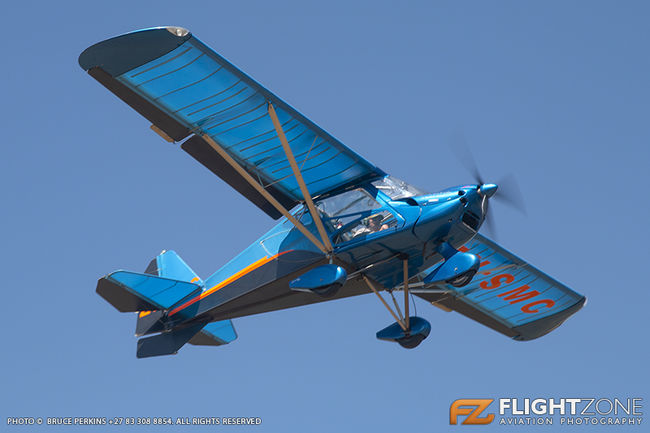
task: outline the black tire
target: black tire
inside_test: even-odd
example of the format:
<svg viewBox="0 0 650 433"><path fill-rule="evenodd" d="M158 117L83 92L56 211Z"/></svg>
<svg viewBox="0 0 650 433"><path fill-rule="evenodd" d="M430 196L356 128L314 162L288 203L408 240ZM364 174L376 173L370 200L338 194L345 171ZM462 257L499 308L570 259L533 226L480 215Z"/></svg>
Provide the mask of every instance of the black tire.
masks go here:
<svg viewBox="0 0 650 433"><path fill-rule="evenodd" d="M341 287L341 285L339 284L332 284L332 285L322 289L315 289L311 291L313 292L320 296L324 298L329 298L335 296L338 291Z"/></svg>
<svg viewBox="0 0 650 433"><path fill-rule="evenodd" d="M457 288L463 287L470 283L477 271L472 269L452 279L446 282Z"/></svg>
<svg viewBox="0 0 650 433"><path fill-rule="evenodd" d="M400 346L407 349L412 349L418 346L426 337L426 336L421 334L418 334L407 337L406 337L397 341Z"/></svg>

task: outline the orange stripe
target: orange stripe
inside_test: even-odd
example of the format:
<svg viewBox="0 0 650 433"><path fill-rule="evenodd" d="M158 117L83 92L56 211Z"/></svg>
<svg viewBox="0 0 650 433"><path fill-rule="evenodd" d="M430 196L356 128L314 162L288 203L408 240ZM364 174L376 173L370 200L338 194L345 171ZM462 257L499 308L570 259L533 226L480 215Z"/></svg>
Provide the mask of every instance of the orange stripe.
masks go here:
<svg viewBox="0 0 650 433"><path fill-rule="evenodd" d="M152 313L152 311L140 311L139 314L139 318L144 317Z"/></svg>
<svg viewBox="0 0 650 433"><path fill-rule="evenodd" d="M170 316L204 298L215 292L236 280L256 269L286 253L293 250L289 250L277 254L271 257L266 256L241 270L233 275L207 290L203 292L198 296L177 307L168 314Z"/></svg>

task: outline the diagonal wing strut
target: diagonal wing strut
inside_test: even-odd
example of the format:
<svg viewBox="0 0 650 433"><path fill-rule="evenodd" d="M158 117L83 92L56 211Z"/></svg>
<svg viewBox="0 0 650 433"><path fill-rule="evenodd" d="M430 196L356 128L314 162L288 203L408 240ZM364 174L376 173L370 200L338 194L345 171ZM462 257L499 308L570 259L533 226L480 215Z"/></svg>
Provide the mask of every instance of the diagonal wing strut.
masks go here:
<svg viewBox="0 0 650 433"><path fill-rule="evenodd" d="M331 252L333 248L327 235L319 214L315 207L311 196L306 185L289 144L285 135L281 124L278 118L274 108L270 101L268 104L268 112L282 145L295 177L299 186L305 202L308 208L327 251L326 255Z"/></svg>
<svg viewBox="0 0 650 433"><path fill-rule="evenodd" d="M205 133L200 136L229 164L252 186L267 200L322 252L327 255L331 250L331 244L329 250L299 221L286 209L238 163L211 137Z"/></svg>

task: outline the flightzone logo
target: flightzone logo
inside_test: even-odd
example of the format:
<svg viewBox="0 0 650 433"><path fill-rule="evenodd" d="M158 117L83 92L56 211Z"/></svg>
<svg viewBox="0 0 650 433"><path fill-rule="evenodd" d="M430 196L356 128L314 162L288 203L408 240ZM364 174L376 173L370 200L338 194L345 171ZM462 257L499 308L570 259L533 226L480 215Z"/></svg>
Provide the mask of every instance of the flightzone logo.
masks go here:
<svg viewBox="0 0 650 433"><path fill-rule="evenodd" d="M450 408L450 425L456 425L459 416L466 416L466 417L462 424L469 425L482 425L491 423L495 417L494 413L481 417L482 412L495 400L491 399L460 399L453 402Z"/></svg>
<svg viewBox="0 0 650 433"><path fill-rule="evenodd" d="M501 425L626 425L634 426L641 425L643 421L642 398L586 398L509 398L487 399L457 399L450 405L449 420L450 425L485 425L495 422ZM495 409L495 404L498 408L498 415L489 411Z"/></svg>

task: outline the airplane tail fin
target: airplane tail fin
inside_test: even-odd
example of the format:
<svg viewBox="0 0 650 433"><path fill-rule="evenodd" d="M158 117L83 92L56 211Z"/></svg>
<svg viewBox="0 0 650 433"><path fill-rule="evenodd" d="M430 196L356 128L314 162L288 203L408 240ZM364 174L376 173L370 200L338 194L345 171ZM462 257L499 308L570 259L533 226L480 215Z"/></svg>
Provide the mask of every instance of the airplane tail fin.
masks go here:
<svg viewBox="0 0 650 433"><path fill-rule="evenodd" d="M121 312L133 312L163 310L169 309L173 305L188 296L201 292L201 286L184 281L156 276L149 274L143 274L126 271L118 270L102 278L98 282L96 292L117 309Z"/></svg>
<svg viewBox="0 0 650 433"><path fill-rule="evenodd" d="M194 345L212 345L216 346L226 344L236 339L237 335L230 319L212 323L202 322L187 325L182 323L170 330L166 320L167 311L190 298L198 295L203 289L203 282L193 270L173 251L164 251L151 261L143 274L119 270L107 275L98 281L96 292L112 305L120 312L138 312L136 327L136 336L161 332L161 334L139 340L137 354L138 358L174 354L187 342ZM187 321L193 318L187 316Z"/></svg>
<svg viewBox="0 0 650 433"><path fill-rule="evenodd" d="M153 259L146 268L145 273L167 278L203 285L203 281L199 277L182 259L176 252L163 250L160 254Z"/></svg>
<svg viewBox="0 0 650 433"><path fill-rule="evenodd" d="M203 283L193 270L173 251L164 251L151 261L144 274L120 270L114 272L102 278L98 282L96 292L121 312L147 312L159 310L165 310L187 297L200 292Z"/></svg>

